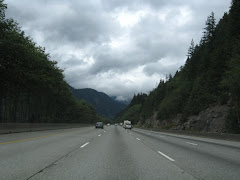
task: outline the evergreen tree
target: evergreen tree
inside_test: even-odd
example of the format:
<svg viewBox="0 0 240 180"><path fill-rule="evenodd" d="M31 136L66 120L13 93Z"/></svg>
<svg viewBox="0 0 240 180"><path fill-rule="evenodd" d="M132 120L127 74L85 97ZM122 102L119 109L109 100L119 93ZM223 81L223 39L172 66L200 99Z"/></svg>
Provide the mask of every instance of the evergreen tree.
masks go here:
<svg viewBox="0 0 240 180"><path fill-rule="evenodd" d="M204 44L208 42L213 37L215 28L216 26L216 20L214 16L214 15L213 11L208 17L206 23L205 21L206 27L204 29L206 30L203 33L202 41L201 44Z"/></svg>
<svg viewBox="0 0 240 180"><path fill-rule="evenodd" d="M240 133L240 82L239 84L240 75L240 0L232 0L231 8L229 13L225 13L223 17L217 25L213 12L208 16L200 44L195 46L193 39L188 50L186 63L176 72L175 76L170 78L166 75L166 80L160 82L157 88L153 90L141 105L140 116L141 121L151 118L151 116L157 112L157 119L160 121L164 120L168 121L169 119L174 118L180 113L182 118L182 122L186 121L188 116L192 115L196 115L210 106L218 104L225 104L232 101L226 122L227 126L226 127L228 132L236 133ZM125 112L133 106L129 106L124 112Z"/></svg>
<svg viewBox="0 0 240 180"><path fill-rule="evenodd" d="M194 40L192 38L191 43L191 44L188 50L188 52L187 56L189 59L192 58L195 48Z"/></svg>
<svg viewBox="0 0 240 180"><path fill-rule="evenodd" d="M95 110L92 106L85 103L78 102L73 96L70 91L67 84L64 80L63 71L57 67L57 62L51 60L49 54L46 53L44 48L36 46L36 44L28 37L26 37L24 31L21 30L16 22L12 19L5 19L5 12L6 6L2 0L0 2L0 123L41 123L45 122L62 123L93 123L98 118Z"/></svg>

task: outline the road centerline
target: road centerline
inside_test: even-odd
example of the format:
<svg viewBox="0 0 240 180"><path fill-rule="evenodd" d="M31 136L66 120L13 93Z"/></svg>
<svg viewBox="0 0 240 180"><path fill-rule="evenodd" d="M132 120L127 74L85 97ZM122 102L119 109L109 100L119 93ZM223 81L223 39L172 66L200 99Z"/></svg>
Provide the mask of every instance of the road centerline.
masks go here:
<svg viewBox="0 0 240 180"><path fill-rule="evenodd" d="M174 160L175 162L175 160L163 153L159 151L157 152L169 160L173 162Z"/></svg>

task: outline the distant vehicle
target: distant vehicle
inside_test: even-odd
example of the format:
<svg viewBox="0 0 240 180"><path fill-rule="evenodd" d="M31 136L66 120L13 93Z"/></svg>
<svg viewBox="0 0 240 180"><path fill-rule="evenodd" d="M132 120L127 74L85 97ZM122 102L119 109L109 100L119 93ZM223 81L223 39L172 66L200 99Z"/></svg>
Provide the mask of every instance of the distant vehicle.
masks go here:
<svg viewBox="0 0 240 180"><path fill-rule="evenodd" d="M103 123L101 122L97 122L96 124L96 128L102 128L103 130Z"/></svg>
<svg viewBox="0 0 240 180"><path fill-rule="evenodd" d="M120 126L123 126L123 123L120 123Z"/></svg>
<svg viewBox="0 0 240 180"><path fill-rule="evenodd" d="M110 126L110 123L108 123L107 126Z"/></svg>
<svg viewBox="0 0 240 180"><path fill-rule="evenodd" d="M124 119L123 128L128 129L132 129L132 126L131 121L125 120Z"/></svg>
<svg viewBox="0 0 240 180"><path fill-rule="evenodd" d="M117 123L115 123L115 126L117 126Z"/></svg>

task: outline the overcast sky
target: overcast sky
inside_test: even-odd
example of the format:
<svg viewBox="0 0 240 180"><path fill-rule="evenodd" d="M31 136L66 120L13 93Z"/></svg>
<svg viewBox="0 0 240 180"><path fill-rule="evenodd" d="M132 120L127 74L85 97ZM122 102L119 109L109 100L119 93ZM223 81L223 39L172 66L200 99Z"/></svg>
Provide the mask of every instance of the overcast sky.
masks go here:
<svg viewBox="0 0 240 180"><path fill-rule="evenodd" d="M179 67L185 63L187 51L192 38L198 44L207 18L213 10L217 23L224 13L228 12L231 0L4 0L8 7L6 12L7 18L11 17L16 20L28 36L29 36L39 45L45 47L47 52L51 54L51 59L57 61L60 68L64 70L65 78L68 83L75 88L92 88L105 93L111 96L116 96L121 100L132 97L134 93L147 92L151 91L159 83L160 79L164 79L170 73L173 75Z"/></svg>

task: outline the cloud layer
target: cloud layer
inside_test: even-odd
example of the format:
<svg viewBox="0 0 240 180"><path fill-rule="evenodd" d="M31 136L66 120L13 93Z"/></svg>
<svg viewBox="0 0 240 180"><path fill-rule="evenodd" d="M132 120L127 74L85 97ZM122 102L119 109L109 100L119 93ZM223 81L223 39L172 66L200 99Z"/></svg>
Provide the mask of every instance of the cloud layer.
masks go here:
<svg viewBox="0 0 240 180"><path fill-rule="evenodd" d="M131 98L134 93L144 92L148 92L154 88L162 78L169 74L174 74L177 69L185 63L187 51L192 38L197 44L201 37L207 16L213 11L217 20L218 21L229 8L231 0L214 0L210 1L204 0L199 1L187 0L153 0L149 1L141 0L98 0L78 1L56 0L7 0L4 2L8 4L7 17L12 17L18 22L27 35L31 36L36 43L46 48L47 52L51 54L52 59L56 60L60 68L64 69L64 73L66 77L66 81L75 88L92 88L106 93L112 96L116 96L122 99Z"/></svg>

